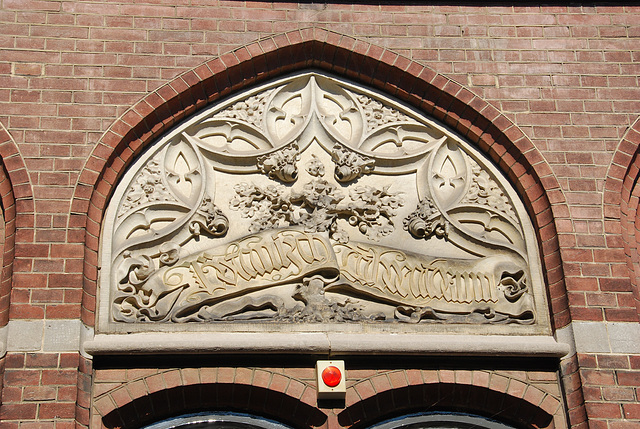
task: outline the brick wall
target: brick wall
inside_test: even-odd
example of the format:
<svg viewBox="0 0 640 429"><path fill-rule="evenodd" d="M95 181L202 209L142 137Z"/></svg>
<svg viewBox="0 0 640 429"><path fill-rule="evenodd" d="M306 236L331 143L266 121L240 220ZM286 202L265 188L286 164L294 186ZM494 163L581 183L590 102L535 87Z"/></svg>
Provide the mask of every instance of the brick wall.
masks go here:
<svg viewBox="0 0 640 429"><path fill-rule="evenodd" d="M554 328L575 331L577 355L561 364L570 423L576 427L616 428L635 427L639 422L638 389L640 385L638 322L637 251L638 160L640 98L639 65L640 7L625 5L511 7L351 4L281 3L203 0L87 1L2 0L0 11L0 190L5 221L3 275L0 285L0 322L80 319L92 326L95 306L96 254L102 210L114 183L137 152L176 120L230 92L263 77L311 65L367 82L367 71L380 77L367 83L390 91L462 131L500 166L521 193L539 229ZM92 371L86 361L78 368L69 351L55 352L34 349L24 352L11 350L6 354L0 418L15 427L39 419L56 427L89 422L88 376ZM607 334L604 344L589 343L581 333L593 327ZM630 338L628 344L613 337L614 331ZM487 143L486 135L501 139Z"/></svg>

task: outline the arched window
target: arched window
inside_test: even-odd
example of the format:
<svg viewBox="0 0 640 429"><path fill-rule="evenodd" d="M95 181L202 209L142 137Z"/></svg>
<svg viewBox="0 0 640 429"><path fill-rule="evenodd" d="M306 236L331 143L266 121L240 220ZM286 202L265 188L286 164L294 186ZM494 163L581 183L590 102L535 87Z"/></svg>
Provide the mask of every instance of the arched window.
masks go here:
<svg viewBox="0 0 640 429"><path fill-rule="evenodd" d="M163 421L146 426L144 429L177 429L181 428L190 429L290 429L290 427L278 422L259 417L246 414L232 413L197 413L168 419Z"/></svg>
<svg viewBox="0 0 640 429"><path fill-rule="evenodd" d="M290 427L277 422L259 417L244 414L232 413L197 413L168 419L145 427L144 429L274 429L290 429ZM392 419L370 426L370 429L515 429L503 423L476 415L455 413L425 413L408 415Z"/></svg>
<svg viewBox="0 0 640 429"><path fill-rule="evenodd" d="M426 413L424 414L414 414L393 419L371 426L371 429L470 429L514 429L513 427L497 421L476 415L455 413Z"/></svg>

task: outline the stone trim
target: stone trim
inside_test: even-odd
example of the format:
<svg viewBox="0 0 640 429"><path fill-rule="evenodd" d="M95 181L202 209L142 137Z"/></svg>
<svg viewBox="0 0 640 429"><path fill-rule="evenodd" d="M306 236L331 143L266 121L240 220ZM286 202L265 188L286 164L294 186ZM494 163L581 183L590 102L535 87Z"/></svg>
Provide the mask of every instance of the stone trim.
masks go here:
<svg viewBox="0 0 640 429"><path fill-rule="evenodd" d="M213 336L205 332L194 332L172 333L162 332L160 333L142 333L114 335L99 334L84 343L84 352L91 355L167 354L234 353L281 353L334 355L338 354L361 355L419 355L478 356L510 356L561 357L570 352L569 344L559 343L551 336L445 335L398 334L292 333L269 333L268 342L263 341L264 333L217 333Z"/></svg>

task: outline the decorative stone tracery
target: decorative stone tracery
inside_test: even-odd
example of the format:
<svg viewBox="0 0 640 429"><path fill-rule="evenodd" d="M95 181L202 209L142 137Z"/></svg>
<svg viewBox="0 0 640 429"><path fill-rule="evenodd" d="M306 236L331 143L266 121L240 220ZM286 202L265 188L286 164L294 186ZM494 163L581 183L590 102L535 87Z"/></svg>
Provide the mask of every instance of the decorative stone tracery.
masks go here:
<svg viewBox="0 0 640 429"><path fill-rule="evenodd" d="M251 90L205 111L180 126L151 147L133 166L116 190L106 216L102 261L100 322L105 326L125 322L196 322L231 321L312 322L537 324L546 322L538 257L530 224L515 194L493 166L462 140L438 124L381 95L319 73L303 73Z"/></svg>

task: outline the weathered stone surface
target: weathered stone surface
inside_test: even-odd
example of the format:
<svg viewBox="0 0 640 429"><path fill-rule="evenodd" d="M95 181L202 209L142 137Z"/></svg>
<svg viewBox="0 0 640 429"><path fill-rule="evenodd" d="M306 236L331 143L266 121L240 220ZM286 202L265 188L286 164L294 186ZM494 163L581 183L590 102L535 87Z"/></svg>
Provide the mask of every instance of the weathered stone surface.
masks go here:
<svg viewBox="0 0 640 429"><path fill-rule="evenodd" d="M380 95L323 74L307 73L286 78L241 94L194 117L154 144L131 168L115 192L106 216L102 254L100 330L109 331L122 322L268 322L279 325L356 322L370 324L513 324L534 326L530 332L548 329L537 250L530 223L517 196L493 166L464 141L434 121Z"/></svg>

